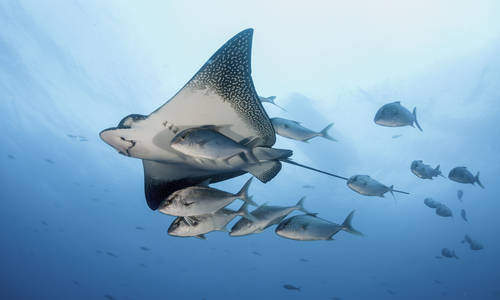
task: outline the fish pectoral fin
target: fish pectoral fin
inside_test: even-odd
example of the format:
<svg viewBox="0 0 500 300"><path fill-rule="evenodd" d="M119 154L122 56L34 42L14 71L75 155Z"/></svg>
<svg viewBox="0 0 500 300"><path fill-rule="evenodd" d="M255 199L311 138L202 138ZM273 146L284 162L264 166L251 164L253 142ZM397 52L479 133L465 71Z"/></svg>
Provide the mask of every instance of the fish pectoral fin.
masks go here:
<svg viewBox="0 0 500 300"><path fill-rule="evenodd" d="M240 144L250 149L251 149L258 146L263 144L263 142L262 138L253 136L244 139L238 144Z"/></svg>
<svg viewBox="0 0 500 300"><path fill-rule="evenodd" d="M184 217L185 222L190 226L195 226L198 222L198 221L195 217L189 216L185 216L187 217Z"/></svg>
<svg viewBox="0 0 500 300"><path fill-rule="evenodd" d="M189 207L191 205L195 203L196 202L185 202L182 204L186 207Z"/></svg>

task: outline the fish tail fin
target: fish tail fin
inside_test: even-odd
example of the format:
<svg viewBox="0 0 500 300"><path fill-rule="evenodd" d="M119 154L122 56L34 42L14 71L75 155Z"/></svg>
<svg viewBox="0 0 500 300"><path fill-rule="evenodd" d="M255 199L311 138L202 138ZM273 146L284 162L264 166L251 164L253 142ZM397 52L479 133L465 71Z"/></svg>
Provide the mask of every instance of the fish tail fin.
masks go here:
<svg viewBox="0 0 500 300"><path fill-rule="evenodd" d="M480 172L478 171L474 179L475 179L475 182L478 183L479 186L484 189L484 187L480 181L479 178Z"/></svg>
<svg viewBox="0 0 500 300"><path fill-rule="evenodd" d="M298 209L299 210L307 214L312 214L307 210L303 207L304 201L306 197L304 196L297 202L296 206Z"/></svg>
<svg viewBox="0 0 500 300"><path fill-rule="evenodd" d="M423 131L419 124L417 120L416 112L416 108L415 106L412 113L413 115L415 124L421 132L422 131Z"/></svg>
<svg viewBox="0 0 500 300"><path fill-rule="evenodd" d="M322 137L332 141L337 141L336 139L331 136L330 136L328 132L330 128L334 125L334 123L330 123L323 129L319 132L319 135Z"/></svg>
<svg viewBox="0 0 500 300"><path fill-rule="evenodd" d="M249 195L248 192L249 187L252 181L253 177L251 177L244 185L241 189L236 195L237 198L242 200L251 205L256 206L258 205L252 200L252 196Z"/></svg>
<svg viewBox="0 0 500 300"><path fill-rule="evenodd" d="M351 211L342 224L342 230L343 230L352 234L357 235L363 236L363 234L352 227L352 219L354 215L355 210L354 210L352 211Z"/></svg>
<svg viewBox="0 0 500 300"><path fill-rule="evenodd" d="M245 202L240 208L237 212L237 216L238 215L247 219L253 222L255 222L258 220L254 217L256 216L251 215L248 210L249 203L247 202Z"/></svg>
<svg viewBox="0 0 500 300"><path fill-rule="evenodd" d="M270 96L266 98L268 99L267 100L271 101L269 102L274 102L274 101L276 98L276 96Z"/></svg>
<svg viewBox="0 0 500 300"><path fill-rule="evenodd" d="M289 157L293 154L292 150L285 149L281 149L262 147L256 147L249 150L251 151L253 156L258 160L256 161L265 161L276 160L285 159Z"/></svg>
<svg viewBox="0 0 500 300"><path fill-rule="evenodd" d="M445 178L445 177L442 173L440 169L440 165L437 165L435 169L434 169L437 175Z"/></svg>
<svg viewBox="0 0 500 300"><path fill-rule="evenodd" d="M396 198L394 194L394 185L391 185L389 188L389 190L395 201L396 201Z"/></svg>

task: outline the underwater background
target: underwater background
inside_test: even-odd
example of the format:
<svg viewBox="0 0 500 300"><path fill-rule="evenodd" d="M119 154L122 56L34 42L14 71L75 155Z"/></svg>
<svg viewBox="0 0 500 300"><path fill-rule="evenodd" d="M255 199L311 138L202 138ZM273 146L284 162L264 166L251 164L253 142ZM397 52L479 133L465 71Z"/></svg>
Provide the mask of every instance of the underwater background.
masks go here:
<svg viewBox="0 0 500 300"><path fill-rule="evenodd" d="M0 238L0 299L335 299L500 299L500 226L499 215L500 133L500 1L329 1L247 1L126 2L116 1L11 1L0 1L0 187ZM360 237L341 232L331 241L301 242L279 238L272 227L259 234L232 238L225 232L208 233L206 240L168 236L167 229L173 218L148 209L144 197L141 161L123 156L100 140L98 133L132 113L149 114L175 94L219 47L240 30L255 28L252 53L252 76L257 92L263 96L277 95L276 102L288 111L263 103L268 114L300 121L306 126L317 130L334 121L332 134L339 142L318 138L305 143L277 137L276 147L294 150L294 160L344 176L364 174L411 194L371 198L352 192L343 181L288 165L267 185L255 180L249 190L258 204L292 205L306 195L305 208L339 224L355 208L353 226L366 236ZM434 166L439 164L445 177L454 166L467 166L474 174L479 171L485 189L440 178L421 180L410 172L411 161L419 159ZM376 125L372 120L380 105L398 100L407 108L417 107L417 117L424 132L411 127L389 128ZM453 210L454 218L441 218L422 203L427 196L442 202ZM235 193L251 175L246 174L214 186ZM484 244L484 249L475 252L461 242L467 233ZM460 259L435 259L444 247L455 250ZM469 223L460 219L459 210L466 209ZM300 287L300 291L284 289L285 283ZM457 199L457 189L464 190L463 203Z"/></svg>

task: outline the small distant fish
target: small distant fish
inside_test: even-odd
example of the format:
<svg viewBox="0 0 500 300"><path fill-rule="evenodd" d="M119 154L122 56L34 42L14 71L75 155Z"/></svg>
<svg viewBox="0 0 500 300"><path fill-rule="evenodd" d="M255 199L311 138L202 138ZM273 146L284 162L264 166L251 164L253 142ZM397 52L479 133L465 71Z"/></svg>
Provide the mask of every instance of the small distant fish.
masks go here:
<svg viewBox="0 0 500 300"><path fill-rule="evenodd" d="M329 140L334 141L338 141L332 137L328 134L328 130L333 126L333 123L328 124L325 128L318 132L312 130L302 126L300 122L282 118L271 118L271 122L277 134L281 136L295 140L306 142L315 137L322 137Z"/></svg>
<svg viewBox="0 0 500 300"><path fill-rule="evenodd" d="M285 284L282 286L286 289L291 290L301 291L301 288L290 284Z"/></svg>
<svg viewBox="0 0 500 300"><path fill-rule="evenodd" d="M439 280L434 280L434 283L437 284L441 284L443 283Z"/></svg>
<svg viewBox="0 0 500 300"><path fill-rule="evenodd" d="M144 251L150 251L151 249L147 247L143 246L141 246L140 249Z"/></svg>
<svg viewBox="0 0 500 300"><path fill-rule="evenodd" d="M41 222L43 225L48 226L48 223L45 221L41 221Z"/></svg>
<svg viewBox="0 0 500 300"><path fill-rule="evenodd" d="M466 167L454 167L449 173L448 178L453 181L460 183L467 184L473 184L473 186L476 182L481 188L485 188L484 187L480 181L479 178L480 171L479 173L478 171L475 177Z"/></svg>
<svg viewBox="0 0 500 300"><path fill-rule="evenodd" d="M216 212L229 204L235 200L240 199L252 205L257 206L256 204L248 194L248 190L253 177L251 177L244 185L238 193L234 194L206 186L193 186L178 190L173 193L166 199L160 203L158 210L162 213L175 216L194 216L203 215Z"/></svg>
<svg viewBox="0 0 500 300"><path fill-rule="evenodd" d="M88 141L89 140L85 137L81 136L79 136L79 141L82 142Z"/></svg>
<svg viewBox="0 0 500 300"><path fill-rule="evenodd" d="M438 165L434 168L433 169L430 165L424 164L422 160L414 160L411 165L410 168L412 173L418 177L422 179L433 179L433 177L441 176L444 177L441 172L440 169L440 165Z"/></svg>
<svg viewBox="0 0 500 300"><path fill-rule="evenodd" d="M115 254L111 252L106 252L107 255L112 257L116 258L119 257Z"/></svg>
<svg viewBox="0 0 500 300"><path fill-rule="evenodd" d="M392 138L394 139L398 138L402 136L402 134L396 134L398 135L393 135Z"/></svg>
<svg viewBox="0 0 500 300"><path fill-rule="evenodd" d="M275 100L276 96L272 96L266 97L259 96L259 98L261 102L265 102L270 103L278 107L284 111L286 111L286 109L285 109L277 104L276 105Z"/></svg>
<svg viewBox="0 0 500 300"><path fill-rule="evenodd" d="M149 266L145 265L147 264L141 263L138 265L144 268L147 268Z"/></svg>
<svg viewBox="0 0 500 300"><path fill-rule="evenodd" d="M56 163L52 160L47 158L45 159L44 160L44 161L51 164L55 164Z"/></svg>
<svg viewBox="0 0 500 300"><path fill-rule="evenodd" d="M134 227L138 230L144 230L144 227L140 226L139 226Z"/></svg>
<svg viewBox="0 0 500 300"><path fill-rule="evenodd" d="M322 219L310 214L293 216L281 222L275 230L276 234L282 237L295 240L309 241L314 240L332 240L334 235L342 230L357 235L361 235L363 234L352 227L352 220L355 211L352 211L346 218L342 224L338 224Z"/></svg>
<svg viewBox="0 0 500 300"><path fill-rule="evenodd" d="M443 204L440 204L436 209L436 214L443 217L452 217L453 215L453 214L450 208Z"/></svg>
<svg viewBox="0 0 500 300"><path fill-rule="evenodd" d="M373 196L384 197L385 192L389 192L392 194L396 192L407 194L407 192L399 191L394 189L392 185L389 187L373 179L368 175L354 175L347 180L347 184L349 188L358 193L367 196Z"/></svg>
<svg viewBox="0 0 500 300"><path fill-rule="evenodd" d="M305 184L307 185L303 185L302 188L311 189L315 188L313 187L315 186L311 185Z"/></svg>
<svg viewBox="0 0 500 300"><path fill-rule="evenodd" d="M468 223L468 220L466 216L466 212L465 209L462 209L461 212L461 216L464 221Z"/></svg>
<svg viewBox="0 0 500 300"><path fill-rule="evenodd" d="M310 261L304 258L300 258L299 261L304 262L308 262Z"/></svg>
<svg viewBox="0 0 500 300"><path fill-rule="evenodd" d="M256 251L254 251L251 253L257 256L262 256L262 254Z"/></svg>
<svg viewBox="0 0 500 300"><path fill-rule="evenodd" d="M111 295L106 294L105 296L104 294L104 298L111 300L116 300L116 298Z"/></svg>
<svg viewBox="0 0 500 300"><path fill-rule="evenodd" d="M463 239L462 243L468 243L470 247L471 250L480 250L484 248L484 247L481 243L477 241L472 239L469 235L465 235L464 240Z"/></svg>
<svg viewBox="0 0 500 300"><path fill-rule="evenodd" d="M451 250L447 248L443 248L441 251L442 256L445 257L450 258L454 258L458 259L460 258L456 255L454 250Z"/></svg>
<svg viewBox="0 0 500 300"><path fill-rule="evenodd" d="M424 199L424 204L430 208L434 208L433 209L437 208L442 205L441 203L437 201L432 198L429 197Z"/></svg>
<svg viewBox="0 0 500 300"><path fill-rule="evenodd" d="M73 284L74 284L78 286L80 285L78 281L74 280L72 280Z"/></svg>
<svg viewBox="0 0 500 300"><path fill-rule="evenodd" d="M9 154L6 156L10 159L15 159L17 158L13 155Z"/></svg>
<svg viewBox="0 0 500 300"><path fill-rule="evenodd" d="M422 131L421 127L417 121L416 114L416 107L414 108L412 113L407 109L400 104L400 100L395 102L389 103L382 106L377 112L375 116L374 121L378 125L390 127L412 126L416 125L419 130Z"/></svg>
<svg viewBox="0 0 500 300"><path fill-rule="evenodd" d="M396 292L390 289L387 289L386 292L391 295L396 295Z"/></svg>
<svg viewBox="0 0 500 300"><path fill-rule="evenodd" d="M77 138L77 136L76 135L68 134L67 133L67 137L72 138Z"/></svg>

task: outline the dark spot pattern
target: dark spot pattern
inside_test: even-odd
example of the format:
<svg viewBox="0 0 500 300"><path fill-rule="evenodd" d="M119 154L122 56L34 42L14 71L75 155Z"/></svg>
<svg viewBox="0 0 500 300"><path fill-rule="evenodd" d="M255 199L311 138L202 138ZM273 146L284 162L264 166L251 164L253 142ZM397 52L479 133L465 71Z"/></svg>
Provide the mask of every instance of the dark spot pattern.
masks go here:
<svg viewBox="0 0 500 300"><path fill-rule="evenodd" d="M225 101L229 102L231 106L249 126L256 130L263 141L263 146L272 146L275 142L275 133L271 123L261 103L255 90L251 76L251 52L253 29L247 29L237 34L220 48L194 76L185 87L197 90L203 90L207 89L211 92L215 93Z"/></svg>

